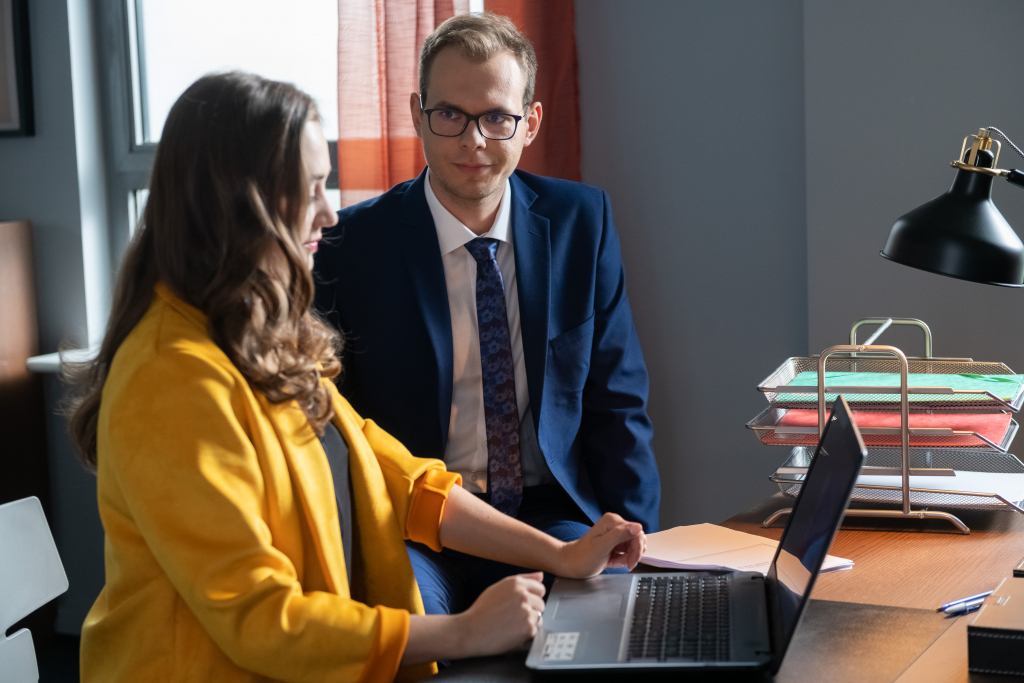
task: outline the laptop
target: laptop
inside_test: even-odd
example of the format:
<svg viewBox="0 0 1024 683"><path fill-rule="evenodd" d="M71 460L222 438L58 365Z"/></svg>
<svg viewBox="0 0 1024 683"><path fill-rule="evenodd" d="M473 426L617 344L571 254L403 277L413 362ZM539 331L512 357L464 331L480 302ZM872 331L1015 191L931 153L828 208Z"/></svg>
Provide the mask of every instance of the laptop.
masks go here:
<svg viewBox="0 0 1024 683"><path fill-rule="evenodd" d="M576 671L590 669L767 670L776 674L808 603L817 576L839 526L867 451L846 402L840 395L835 404L785 528L767 576L749 572L687 572L604 575L585 580L556 579L548 599L542 626L533 642L526 663L528 668L546 671Z"/></svg>

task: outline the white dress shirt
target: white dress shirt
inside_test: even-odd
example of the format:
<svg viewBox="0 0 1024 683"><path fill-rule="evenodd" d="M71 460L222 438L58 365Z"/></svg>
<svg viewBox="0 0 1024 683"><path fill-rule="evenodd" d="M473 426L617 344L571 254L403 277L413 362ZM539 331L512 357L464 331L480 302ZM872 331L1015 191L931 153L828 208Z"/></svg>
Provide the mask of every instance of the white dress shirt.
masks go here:
<svg viewBox="0 0 1024 683"><path fill-rule="evenodd" d="M464 245L478 236L443 207L431 188L431 175L428 169L425 187L426 199L434 221L441 252L450 311L453 347L453 386L450 428L444 457L448 470L462 474L464 489L480 492L486 491L488 456L476 298L477 263ZM530 408L521 330L513 238L510 226L512 189L507 179L498 212L490 231L479 236L498 240L496 259L502 275L514 367L517 404L521 427L521 462L524 487L553 480L537 444Z"/></svg>

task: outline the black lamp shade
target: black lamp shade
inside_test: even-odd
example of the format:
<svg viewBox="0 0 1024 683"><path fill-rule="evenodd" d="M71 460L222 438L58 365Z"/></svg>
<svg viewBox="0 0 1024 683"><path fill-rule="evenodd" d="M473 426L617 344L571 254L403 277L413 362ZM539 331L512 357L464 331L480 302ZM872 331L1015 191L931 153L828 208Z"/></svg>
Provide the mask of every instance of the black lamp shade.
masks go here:
<svg viewBox="0 0 1024 683"><path fill-rule="evenodd" d="M1024 245L991 200L993 177L985 174L959 169L948 192L901 216L893 226L881 255L896 262L931 272L980 283L1011 287L1024 287Z"/></svg>

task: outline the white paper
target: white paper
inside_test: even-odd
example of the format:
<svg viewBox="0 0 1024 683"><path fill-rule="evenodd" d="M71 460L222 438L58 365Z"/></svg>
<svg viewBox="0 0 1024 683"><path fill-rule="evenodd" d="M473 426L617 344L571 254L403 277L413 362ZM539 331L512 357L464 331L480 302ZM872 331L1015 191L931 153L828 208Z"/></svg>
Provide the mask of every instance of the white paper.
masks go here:
<svg viewBox="0 0 1024 683"><path fill-rule="evenodd" d="M910 476L909 481L910 488L930 489L934 490L985 493L1002 496L1007 501L1017 504L1024 499L1024 473L998 473L955 471L953 477ZM857 479L857 485L868 485L902 487L902 476L859 475Z"/></svg>
<svg viewBox="0 0 1024 683"><path fill-rule="evenodd" d="M756 571L767 574L776 551L777 541L711 524L686 525L647 535L647 551L640 561L648 565L665 568L698 570L727 569L742 571ZM825 572L851 568L854 563L850 560L827 555L820 571Z"/></svg>

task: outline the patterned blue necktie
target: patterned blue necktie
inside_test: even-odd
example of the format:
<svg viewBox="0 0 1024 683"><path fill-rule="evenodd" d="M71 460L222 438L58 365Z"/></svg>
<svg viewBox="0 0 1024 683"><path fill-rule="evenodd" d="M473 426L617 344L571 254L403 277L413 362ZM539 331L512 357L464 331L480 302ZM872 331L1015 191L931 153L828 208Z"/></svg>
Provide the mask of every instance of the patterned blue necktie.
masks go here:
<svg viewBox="0 0 1024 683"><path fill-rule="evenodd" d="M477 263L476 300L481 358L482 379L488 454L488 487L491 505L505 514L515 516L520 506L523 488L520 459L519 422L513 360L502 276L496 260L498 240L478 237L464 245Z"/></svg>

